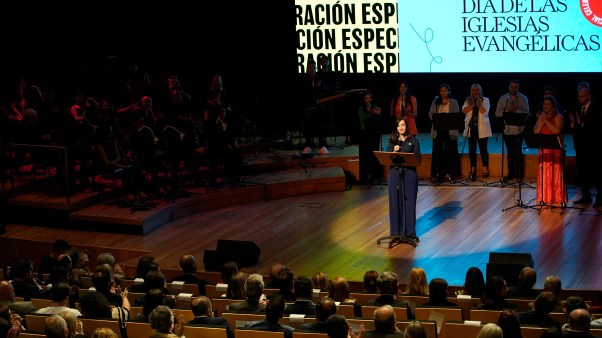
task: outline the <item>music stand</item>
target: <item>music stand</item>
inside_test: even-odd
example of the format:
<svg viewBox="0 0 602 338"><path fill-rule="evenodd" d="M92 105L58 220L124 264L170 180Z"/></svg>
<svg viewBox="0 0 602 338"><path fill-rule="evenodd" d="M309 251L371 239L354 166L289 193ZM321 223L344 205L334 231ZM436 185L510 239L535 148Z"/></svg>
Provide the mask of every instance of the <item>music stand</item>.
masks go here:
<svg viewBox="0 0 602 338"><path fill-rule="evenodd" d="M438 132L444 132L449 133L450 130L458 130L458 132L464 131L465 125L465 114L460 112L451 112L449 113L434 113L432 117L433 124L433 128ZM448 153L448 169L451 176L452 173L452 164ZM467 185L463 180L451 180L446 183L454 183L458 182ZM442 182L437 182L436 185L441 185L444 181Z"/></svg>
<svg viewBox="0 0 602 338"><path fill-rule="evenodd" d="M563 151L561 142L557 135L543 134L525 134L524 137L525 142L528 148L538 149L540 153L543 149L558 150ZM563 210L568 207L566 206L566 202L562 202L560 206L555 206L550 204L546 204L543 200L543 188L544 184L543 165L543 160L540 164L540 169L541 183L539 188L541 193L542 199L538 205L531 206L529 207L535 208L539 207L538 214L540 214L543 207L547 206L551 208L562 208ZM564 161L564 155L562 155ZM564 169L564 163L563 166Z"/></svg>
<svg viewBox="0 0 602 338"><path fill-rule="evenodd" d="M416 247L419 239L410 237L405 234L406 229L405 196L405 189L403 181L404 170L398 170L398 182L397 189L400 190L401 211L398 203L396 206L399 215L401 215L402 225L404 234L402 234L402 229L398 229L397 235L384 236L377 240L377 245L384 243L388 243L388 247L391 248L399 244L408 244ZM373 151L380 164L384 166L392 166L398 169L405 167L417 167L422 165L414 153L393 152Z"/></svg>

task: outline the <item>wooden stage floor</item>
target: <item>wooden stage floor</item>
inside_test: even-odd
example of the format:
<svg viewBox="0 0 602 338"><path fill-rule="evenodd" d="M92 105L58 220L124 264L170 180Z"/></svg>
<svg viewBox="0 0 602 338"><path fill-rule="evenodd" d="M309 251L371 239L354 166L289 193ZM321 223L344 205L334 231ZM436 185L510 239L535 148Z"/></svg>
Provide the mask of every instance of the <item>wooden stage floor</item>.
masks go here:
<svg viewBox="0 0 602 338"><path fill-rule="evenodd" d="M209 208L184 215L161 226L145 235L113 233L102 229L66 229L56 226L8 223L5 234L0 236L0 245L4 262L20 255L30 256L36 263L36 257L49 251L53 241L61 237L76 246L89 249L92 254L111 250L132 273L139 257L144 254L154 255L167 277L178 273L178 258L187 252L196 256L201 271L205 250L214 250L219 239L253 241L261 250L258 264L241 269L246 272L266 274L271 264L280 261L291 267L296 275L310 276L319 271L325 272L330 278L344 276L353 281L360 281L366 270L395 271L404 284L411 268L417 266L425 269L429 280L436 277L444 278L452 285L462 286L465 272L470 266L477 266L485 272L490 252L527 253L532 256L538 275L536 287L542 287L545 276L554 275L561 277L563 289L600 289L602 285L602 213L600 208L571 209L527 207L517 206L519 198L523 205L532 206L535 195L535 188L478 184L435 186L427 179L422 179L419 186L417 212L417 232L421 241L416 248L403 244L390 248L376 243L379 238L388 235L389 224L387 185L356 185L335 191L319 191L320 182L308 182L315 190L290 196L284 193L276 198L255 198L254 187L234 187L207 194L227 200L242 202L220 204L220 208ZM303 168L294 162L294 166L283 170L292 170L292 175L304 175L327 168L319 165ZM580 196L577 188L571 185L569 191L569 204ZM353 157L351 146L341 150L341 158ZM273 177L283 175L281 170L274 170ZM337 157L334 147L330 158ZM273 176L264 172L264 180Z"/></svg>

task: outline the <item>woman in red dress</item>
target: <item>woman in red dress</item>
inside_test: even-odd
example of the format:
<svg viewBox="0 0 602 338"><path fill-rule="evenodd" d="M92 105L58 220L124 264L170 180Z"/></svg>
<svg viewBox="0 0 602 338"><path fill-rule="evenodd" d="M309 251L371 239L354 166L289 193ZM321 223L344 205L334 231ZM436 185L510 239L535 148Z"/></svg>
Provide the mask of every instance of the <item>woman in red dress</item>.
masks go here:
<svg viewBox="0 0 602 338"><path fill-rule="evenodd" d="M393 128L397 128L397 122L399 118L404 117L408 125L409 134L415 137L418 133L416 122L417 112L417 101L415 96L411 95L408 91L408 84L406 81L402 81L399 87L399 94L394 97L391 102L390 113L391 111L392 120L395 121Z"/></svg>
<svg viewBox="0 0 602 338"><path fill-rule="evenodd" d="M535 134L556 135L561 146L561 149L539 149L538 164L539 167L537 179L537 204L542 203L552 205L557 204L566 205L568 198L564 174L563 150L564 146L562 138L563 124L563 116L557 111L557 102L553 96L545 96L543 104L543 111L539 114L533 130Z"/></svg>

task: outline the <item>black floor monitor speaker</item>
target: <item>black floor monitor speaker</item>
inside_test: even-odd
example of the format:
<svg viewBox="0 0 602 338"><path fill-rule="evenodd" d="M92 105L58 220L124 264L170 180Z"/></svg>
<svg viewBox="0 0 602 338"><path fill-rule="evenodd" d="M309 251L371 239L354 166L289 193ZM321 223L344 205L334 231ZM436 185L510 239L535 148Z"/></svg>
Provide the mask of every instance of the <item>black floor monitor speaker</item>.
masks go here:
<svg viewBox="0 0 602 338"><path fill-rule="evenodd" d="M217 250L205 250L203 261L206 271L221 271L223 264L228 261L235 261L238 265L240 267L252 266L258 263L260 253L260 249L255 242L250 241L228 240L218 240L217 246Z"/></svg>
<svg viewBox="0 0 602 338"><path fill-rule="evenodd" d="M487 263L486 276L487 281L491 277L497 275L503 277L509 286L514 286L518 285L518 277L521 270L525 267L534 267L532 256L528 253L510 253L490 252L489 257L489 263Z"/></svg>

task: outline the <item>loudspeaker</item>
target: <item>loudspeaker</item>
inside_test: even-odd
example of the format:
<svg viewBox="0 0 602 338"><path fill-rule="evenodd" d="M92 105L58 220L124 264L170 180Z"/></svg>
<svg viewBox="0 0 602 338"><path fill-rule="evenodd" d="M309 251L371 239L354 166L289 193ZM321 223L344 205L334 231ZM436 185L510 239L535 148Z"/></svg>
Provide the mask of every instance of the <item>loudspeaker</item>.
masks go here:
<svg viewBox="0 0 602 338"><path fill-rule="evenodd" d="M487 263L486 274L487 281L493 276L497 275L503 277L509 286L514 286L518 285L518 277L521 271L525 267L533 267L534 265L531 254L525 253L508 253L490 252L489 257L489 263Z"/></svg>
<svg viewBox="0 0 602 338"><path fill-rule="evenodd" d="M235 261L239 267L252 266L258 263L260 253L260 249L255 242L249 241L227 240L218 240L217 246L217 250L205 250L204 253L203 261L206 271L221 271L223 264L228 261Z"/></svg>
<svg viewBox="0 0 602 338"><path fill-rule="evenodd" d="M255 242L250 241L228 240L218 240L217 249L218 254L222 256L225 262L228 261L235 261L241 267L257 265L260 254L260 249Z"/></svg>

